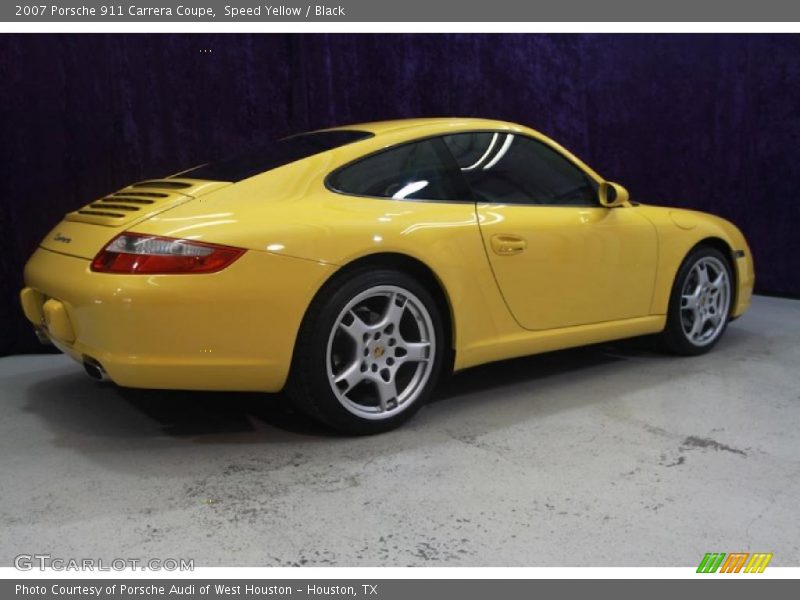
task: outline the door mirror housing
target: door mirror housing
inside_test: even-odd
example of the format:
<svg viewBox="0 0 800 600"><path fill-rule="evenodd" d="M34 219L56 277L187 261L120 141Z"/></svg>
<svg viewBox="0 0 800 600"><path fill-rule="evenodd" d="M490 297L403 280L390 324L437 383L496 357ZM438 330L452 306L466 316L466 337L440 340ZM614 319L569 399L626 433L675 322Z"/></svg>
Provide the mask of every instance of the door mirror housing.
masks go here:
<svg viewBox="0 0 800 600"><path fill-rule="evenodd" d="M619 184L607 181L602 181L598 188L598 198L601 205L605 207L610 208L626 205L629 201L629 194L626 188Z"/></svg>

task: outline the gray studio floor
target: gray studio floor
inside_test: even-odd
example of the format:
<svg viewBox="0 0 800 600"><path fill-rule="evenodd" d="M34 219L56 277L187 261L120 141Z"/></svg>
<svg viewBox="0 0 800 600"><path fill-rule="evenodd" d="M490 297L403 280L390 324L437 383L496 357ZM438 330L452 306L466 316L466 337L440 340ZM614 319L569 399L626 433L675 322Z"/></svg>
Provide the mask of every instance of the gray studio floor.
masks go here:
<svg viewBox="0 0 800 600"><path fill-rule="evenodd" d="M460 374L404 429L377 437L352 439L335 436L282 410L274 396L126 391L93 382L71 361L54 355L10 357L0 360L0 532L0 565L8 566L17 553L49 553L59 557L194 558L197 566L317 565L540 566L694 566L707 551L773 551L773 565L800 566L800 302L758 297L751 311L732 325L715 351L704 357L686 359L658 355L636 342L579 349L485 366Z"/></svg>

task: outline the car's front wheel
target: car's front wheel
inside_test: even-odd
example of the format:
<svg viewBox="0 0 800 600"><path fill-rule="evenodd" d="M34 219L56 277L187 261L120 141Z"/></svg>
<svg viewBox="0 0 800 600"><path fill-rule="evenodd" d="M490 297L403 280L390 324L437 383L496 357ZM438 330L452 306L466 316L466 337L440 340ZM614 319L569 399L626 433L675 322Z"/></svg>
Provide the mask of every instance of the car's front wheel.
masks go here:
<svg viewBox="0 0 800 600"><path fill-rule="evenodd" d="M438 306L426 288L406 273L387 269L356 272L327 286L312 304L299 333L287 392L298 407L311 416L347 433L358 434L376 433L392 429L408 419L421 407L435 385L442 366L443 350L446 346Z"/></svg>
<svg viewBox="0 0 800 600"><path fill-rule="evenodd" d="M697 355L708 351L715 345L723 333L728 322L732 296L732 277L731 268L727 259L720 251L712 247L700 246L691 252L684 261L679 270L674 283L670 300L666 327L662 335L662 339L668 349L675 353L685 355Z"/></svg>

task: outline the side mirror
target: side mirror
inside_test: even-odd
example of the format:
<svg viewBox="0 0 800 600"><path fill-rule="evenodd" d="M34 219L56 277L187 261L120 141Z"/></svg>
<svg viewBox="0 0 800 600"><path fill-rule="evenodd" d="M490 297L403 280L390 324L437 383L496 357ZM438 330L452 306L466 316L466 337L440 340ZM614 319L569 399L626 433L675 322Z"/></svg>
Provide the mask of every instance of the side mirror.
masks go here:
<svg viewBox="0 0 800 600"><path fill-rule="evenodd" d="M629 200L629 192L621 185L613 182L603 181L598 188L598 198L601 205L610 208L621 206L627 204Z"/></svg>

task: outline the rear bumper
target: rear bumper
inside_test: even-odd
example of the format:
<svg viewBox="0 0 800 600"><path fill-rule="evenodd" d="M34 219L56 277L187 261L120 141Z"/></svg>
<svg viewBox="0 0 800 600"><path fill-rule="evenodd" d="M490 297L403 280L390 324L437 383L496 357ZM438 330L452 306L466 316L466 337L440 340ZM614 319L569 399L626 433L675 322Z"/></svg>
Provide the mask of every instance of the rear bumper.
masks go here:
<svg viewBox="0 0 800 600"><path fill-rule="evenodd" d="M89 268L90 261L39 248L24 268L26 288L20 293L24 313L34 326L43 328L58 348L81 363L91 358L101 364L111 380L122 386L146 388L255 391L280 391L287 378L297 331L312 296L336 267L252 250L222 272L202 275L122 275L93 273Z"/></svg>

